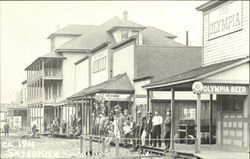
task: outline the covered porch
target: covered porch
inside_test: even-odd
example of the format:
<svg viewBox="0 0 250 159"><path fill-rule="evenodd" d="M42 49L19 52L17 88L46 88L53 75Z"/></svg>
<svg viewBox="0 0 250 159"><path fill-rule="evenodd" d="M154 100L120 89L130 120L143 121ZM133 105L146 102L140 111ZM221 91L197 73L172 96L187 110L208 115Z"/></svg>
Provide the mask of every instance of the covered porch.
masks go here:
<svg viewBox="0 0 250 159"><path fill-rule="evenodd" d="M156 82L144 86L148 92L148 101L149 109L153 110L150 101L150 92L155 91L171 91L171 107L172 113L171 120L175 121L176 108L175 110L175 92L180 91L192 91L197 97L195 128L196 132L195 135L198 141L198 153L203 154L208 152L206 146L212 148L208 150L215 151L219 150L228 152L233 150L234 151L250 152L249 143L250 143L249 134L250 119L249 96L248 94L249 90L249 58L242 58L240 59L232 60L199 68ZM207 113L209 113L209 143L212 144L213 134L212 129L214 124L216 125L216 145L205 145L201 145L201 96L206 94L210 95L209 110ZM177 151L184 152L188 150L187 148L179 148L178 144L171 142L171 151ZM213 102L214 98L216 100L217 114L216 123L213 122ZM173 121L171 123L171 141L174 141L174 130L176 126ZM184 145L188 147L190 145Z"/></svg>
<svg viewBox="0 0 250 159"><path fill-rule="evenodd" d="M134 111L131 109L133 106L133 101L134 89L126 74L119 74L109 80L93 86L88 87L77 93L71 96L67 99L68 101L66 105L63 106L66 111L67 121L67 134L71 134L72 122L72 117L81 118L82 123L77 123L77 127L81 127L81 134L100 134L99 130L95 127L99 124L98 118L99 113L105 116L103 117L108 117L112 113L112 109L117 105L120 105L122 109L128 109L129 112Z"/></svg>

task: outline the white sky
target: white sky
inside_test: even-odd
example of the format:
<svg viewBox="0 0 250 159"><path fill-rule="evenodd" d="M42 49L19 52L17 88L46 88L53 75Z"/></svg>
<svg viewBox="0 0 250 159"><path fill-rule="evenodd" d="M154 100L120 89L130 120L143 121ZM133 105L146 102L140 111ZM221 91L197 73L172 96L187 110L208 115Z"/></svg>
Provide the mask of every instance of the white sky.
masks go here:
<svg viewBox="0 0 250 159"><path fill-rule="evenodd" d="M90 2L86 1L75 1L71 2L67 1L56 1L52 2L46 1L36 1L38 2L24 1L14 2L0 1L1 33L0 37L1 43L1 102L10 102L15 100L16 92L22 88L21 82L25 79L26 75L24 68L27 66L38 57L49 52L50 50L50 42L47 38L50 34L56 30L56 26L60 25L60 28L68 24L89 24L98 25L116 16L122 18L122 12L127 9L128 13L128 19L146 26L154 26L161 29L178 36L177 41L185 44L185 30L189 31L189 45L202 46L202 13L194 9L198 6L206 2L207 1L137 1L127 1L129 2L121 1L114 2L104 1L94 1Z"/></svg>

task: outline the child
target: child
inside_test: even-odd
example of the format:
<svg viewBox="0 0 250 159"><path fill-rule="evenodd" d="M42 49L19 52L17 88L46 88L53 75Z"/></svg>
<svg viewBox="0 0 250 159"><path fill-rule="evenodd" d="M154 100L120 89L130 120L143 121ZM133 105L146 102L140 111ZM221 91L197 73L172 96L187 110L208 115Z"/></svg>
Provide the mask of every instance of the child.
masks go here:
<svg viewBox="0 0 250 159"><path fill-rule="evenodd" d="M131 137L131 134L132 130L130 126L130 122L128 121L126 121L124 127L123 125L124 139L125 137L124 142L124 147L127 147L128 145L128 141L129 139L127 138Z"/></svg>

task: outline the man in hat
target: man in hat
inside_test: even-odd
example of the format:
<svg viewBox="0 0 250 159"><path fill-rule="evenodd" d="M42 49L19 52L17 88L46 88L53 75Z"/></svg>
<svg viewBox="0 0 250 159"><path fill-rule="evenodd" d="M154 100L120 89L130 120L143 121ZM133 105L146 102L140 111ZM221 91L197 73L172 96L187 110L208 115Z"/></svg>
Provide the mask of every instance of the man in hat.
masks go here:
<svg viewBox="0 0 250 159"><path fill-rule="evenodd" d="M170 145L170 140L171 126L171 111L169 108L167 111L166 118L164 122L165 128L165 132L164 136L165 146L166 149L169 149Z"/></svg>
<svg viewBox="0 0 250 159"><path fill-rule="evenodd" d="M140 139L141 141L142 129L142 117L141 112L139 109L137 112L136 128L135 133L135 137L137 141L136 142L136 148L139 147L140 142L141 143Z"/></svg>
<svg viewBox="0 0 250 159"><path fill-rule="evenodd" d="M149 140L149 137L152 138L152 134L151 129L152 131L152 112L148 111L147 113L146 124L146 137L145 135L146 140L145 144L147 145L151 144L149 145L152 145L152 140Z"/></svg>
<svg viewBox="0 0 250 159"><path fill-rule="evenodd" d="M161 125L163 121L162 115L161 117L158 112L159 111L155 111L155 115L152 119L152 135L153 137L151 138L155 139L153 141L153 146L156 147L156 143L158 142L158 146L161 147Z"/></svg>

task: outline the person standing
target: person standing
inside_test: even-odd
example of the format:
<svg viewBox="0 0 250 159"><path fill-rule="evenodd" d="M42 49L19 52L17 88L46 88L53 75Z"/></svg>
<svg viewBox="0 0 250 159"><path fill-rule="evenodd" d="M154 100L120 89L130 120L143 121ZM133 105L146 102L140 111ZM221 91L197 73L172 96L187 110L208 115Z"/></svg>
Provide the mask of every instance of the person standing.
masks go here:
<svg viewBox="0 0 250 159"><path fill-rule="evenodd" d="M164 122L165 128L165 132L164 137L165 145L166 149L169 149L170 145L170 140L171 126L171 111L169 108L167 111L166 118Z"/></svg>
<svg viewBox="0 0 250 159"><path fill-rule="evenodd" d="M156 143L158 142L158 146L161 147L161 125L163 121L162 115L161 117L158 112L159 111L155 111L155 115L152 119L152 133L153 143L153 147L156 147Z"/></svg>
<svg viewBox="0 0 250 159"><path fill-rule="evenodd" d="M9 126L7 122L5 122L4 127L4 132L5 136L9 136Z"/></svg>
<svg viewBox="0 0 250 159"><path fill-rule="evenodd" d="M142 117L141 112L139 109L137 112L136 126L135 131L136 144L136 148L140 147L139 146L140 143L141 145L141 141L142 129Z"/></svg>
<svg viewBox="0 0 250 159"><path fill-rule="evenodd" d="M152 131L151 133L152 127L152 112L148 112L147 114L146 125L146 137L145 135L146 140L145 144L148 145L152 145L152 140L149 140L149 138L152 138Z"/></svg>

